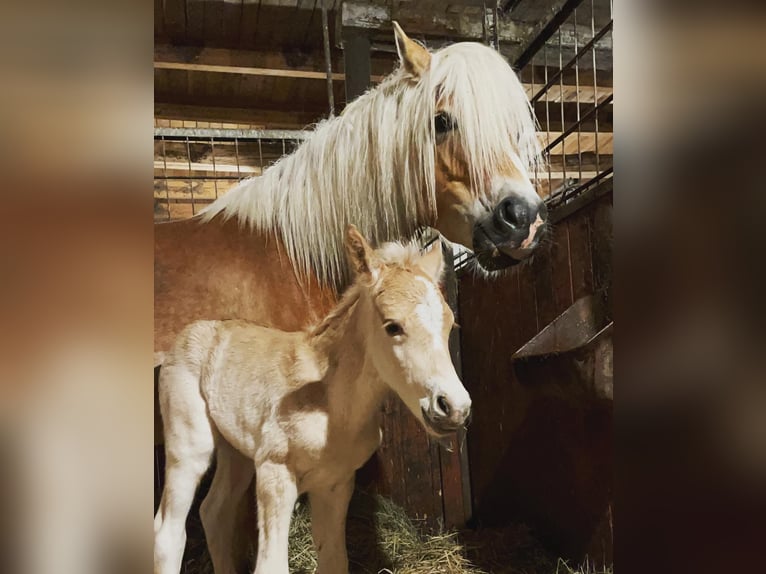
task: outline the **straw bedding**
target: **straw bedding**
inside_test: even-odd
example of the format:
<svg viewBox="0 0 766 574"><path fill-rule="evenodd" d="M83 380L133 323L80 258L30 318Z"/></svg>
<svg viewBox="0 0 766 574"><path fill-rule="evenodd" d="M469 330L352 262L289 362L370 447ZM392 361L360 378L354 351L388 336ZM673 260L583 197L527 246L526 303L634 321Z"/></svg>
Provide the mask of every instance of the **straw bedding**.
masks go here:
<svg viewBox="0 0 766 574"><path fill-rule="evenodd" d="M612 569L600 570L586 565L575 569L563 561L547 554L526 527L520 525L499 529L488 529L460 532L452 531L426 535L418 523L408 518L402 509L386 498L357 491L350 505L347 528L347 541L351 574L607 574L611 574ZM312 544L308 503L302 500L296 507L291 526L289 555L291 574L313 574L316 567L316 555ZM187 549L182 571L188 574L214 574L197 514L193 512L189 520Z"/></svg>

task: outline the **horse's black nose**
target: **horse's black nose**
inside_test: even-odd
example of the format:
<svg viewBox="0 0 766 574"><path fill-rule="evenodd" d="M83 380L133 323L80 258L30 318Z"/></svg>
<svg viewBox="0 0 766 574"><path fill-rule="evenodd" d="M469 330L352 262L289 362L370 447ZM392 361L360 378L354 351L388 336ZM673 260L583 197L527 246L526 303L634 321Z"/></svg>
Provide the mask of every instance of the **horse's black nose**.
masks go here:
<svg viewBox="0 0 766 574"><path fill-rule="evenodd" d="M512 229L518 229L528 227L532 221L533 216L532 211L538 211L527 202L516 197L505 197L497 206L495 210L496 220L501 226L506 226Z"/></svg>

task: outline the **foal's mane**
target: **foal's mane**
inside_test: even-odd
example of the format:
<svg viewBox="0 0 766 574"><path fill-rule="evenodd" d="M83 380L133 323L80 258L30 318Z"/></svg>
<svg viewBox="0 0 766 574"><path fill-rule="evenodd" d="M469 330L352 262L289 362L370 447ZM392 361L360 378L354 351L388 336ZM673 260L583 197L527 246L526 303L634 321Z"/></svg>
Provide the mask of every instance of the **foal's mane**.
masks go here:
<svg viewBox="0 0 766 574"><path fill-rule="evenodd" d="M473 186L482 200L487 199L486 174L495 172L514 151L530 173L539 157L535 123L526 95L515 74L499 54L480 44L458 43L433 53L430 68L417 82L401 67L377 86L348 105L340 116L321 122L294 153L281 159L258 177L242 181L203 211L203 222L221 214L226 218L234 217L254 230L276 232L300 278L315 274L321 283L340 290L350 279L344 257L343 238L346 225L353 222L372 243L412 237L417 228L434 223L436 207L433 118L438 100L446 103L459 126L457 134L472 172Z"/></svg>
<svg viewBox="0 0 766 574"><path fill-rule="evenodd" d="M358 301L363 290L373 287L363 283L361 278L357 277L345 292L338 303L322 321L308 330L310 337L319 337L326 333L331 331L335 332L343 330L344 325L354 307ZM389 242L385 243L375 250L375 255L384 267L383 273L393 268L413 270L422 256L419 246L415 240L405 244L398 242ZM438 243L431 249L440 249L442 244Z"/></svg>

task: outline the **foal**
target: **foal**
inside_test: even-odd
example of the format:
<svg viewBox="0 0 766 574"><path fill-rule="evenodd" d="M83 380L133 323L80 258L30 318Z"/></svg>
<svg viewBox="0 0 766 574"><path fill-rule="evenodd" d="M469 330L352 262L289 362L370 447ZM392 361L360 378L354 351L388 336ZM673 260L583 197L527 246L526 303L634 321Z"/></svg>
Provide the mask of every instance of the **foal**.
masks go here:
<svg viewBox="0 0 766 574"><path fill-rule="evenodd" d="M451 363L447 341L454 319L438 288L444 262L438 244L422 257L414 245L387 244L375 251L352 225L348 227L345 244L356 279L333 310L320 324L306 331L289 333L239 321L197 321L182 331L162 368L159 391L166 446L166 484L155 522L155 574L179 573L185 542L185 521L197 486L217 450L216 491L228 495L205 499L200 512L216 574L229 574L235 570L231 555L235 509L255 473L259 532L255 574L288 574L288 531L293 508L299 493L309 493L313 535L320 574L348 573L344 523L357 469L373 454L380 444L380 407L388 389L393 389L432 436L443 437L464 424L472 404Z"/></svg>

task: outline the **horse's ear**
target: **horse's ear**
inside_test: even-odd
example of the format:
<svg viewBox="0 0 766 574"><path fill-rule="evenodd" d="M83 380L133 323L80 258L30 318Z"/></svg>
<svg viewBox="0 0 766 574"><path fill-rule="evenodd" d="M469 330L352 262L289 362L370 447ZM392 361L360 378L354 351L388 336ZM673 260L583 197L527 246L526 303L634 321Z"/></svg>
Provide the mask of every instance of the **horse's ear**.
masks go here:
<svg viewBox="0 0 766 574"><path fill-rule="evenodd" d="M429 251L419 258L417 265L420 269L438 285L441 281L444 270L444 262L442 250L442 242L439 240L433 243Z"/></svg>
<svg viewBox="0 0 766 574"><path fill-rule="evenodd" d="M346 239L345 243L351 265L357 275L368 275L375 279L379 271L380 264L372 248L364 237L353 224L349 224L346 230Z"/></svg>
<svg viewBox="0 0 766 574"><path fill-rule="evenodd" d="M419 43L409 38L404 32L396 21L392 21L395 33L395 39L397 51L402 65L408 72L414 76L419 77L428 70L430 66L431 56L427 49Z"/></svg>

